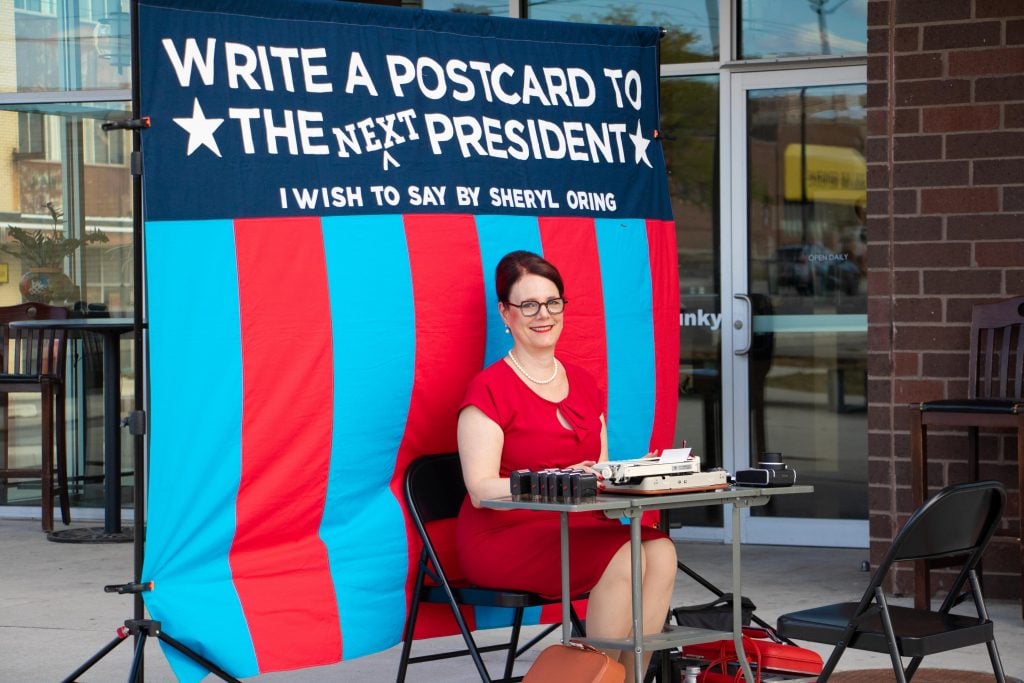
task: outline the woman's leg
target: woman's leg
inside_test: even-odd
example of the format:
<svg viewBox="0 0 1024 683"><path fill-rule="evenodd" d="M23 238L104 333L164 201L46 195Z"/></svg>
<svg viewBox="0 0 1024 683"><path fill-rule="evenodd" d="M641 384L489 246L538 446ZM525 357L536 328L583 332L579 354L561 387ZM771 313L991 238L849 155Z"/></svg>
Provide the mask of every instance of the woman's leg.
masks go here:
<svg viewBox="0 0 1024 683"><path fill-rule="evenodd" d="M645 566L643 577L643 627L645 635L660 633L663 629L670 605L677 568L677 558L675 546L670 539L658 539L643 543ZM627 683L633 682L633 653L624 651L620 659L627 671L626 678ZM646 671L652 652L645 652L642 670ZM626 603L630 608L629 616L631 622L631 599Z"/></svg>
<svg viewBox="0 0 1024 683"><path fill-rule="evenodd" d="M629 542L618 549L591 593L588 601L586 627L588 636L615 639L629 638L632 633L632 610ZM667 614L674 584L677 565L675 546L668 538L643 542L641 555L643 582L643 594L644 634L651 634L661 632ZM632 652L624 651L619 654L619 659L626 668L626 683L634 683ZM649 652L645 657L645 666L650 657Z"/></svg>

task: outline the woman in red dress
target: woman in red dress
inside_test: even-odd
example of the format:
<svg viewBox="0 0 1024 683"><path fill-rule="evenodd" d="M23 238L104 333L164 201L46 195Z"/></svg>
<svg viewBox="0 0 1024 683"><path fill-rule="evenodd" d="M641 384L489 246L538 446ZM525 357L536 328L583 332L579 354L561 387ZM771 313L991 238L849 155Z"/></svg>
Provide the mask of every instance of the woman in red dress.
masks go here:
<svg viewBox="0 0 1024 683"><path fill-rule="evenodd" d="M510 495L509 473L517 469L574 468L593 473L595 464L608 458L603 399L592 377L583 369L556 359L555 348L562 329L565 301L562 278L555 267L536 254L520 251L507 254L497 266L495 281L499 311L515 343L507 356L479 373L467 390L458 421L458 446L468 495L459 515L457 531L459 559L468 579L482 586L526 590L554 598L560 596L559 516L522 510L496 510L479 507L480 500ZM629 527L600 513L570 515L571 592L575 595L589 591L586 626L588 637L624 639L632 636ZM674 543L660 531L643 528L643 609L645 634L660 633L667 615L677 567ZM633 681L632 653L624 651L608 653L624 664L628 683Z"/></svg>

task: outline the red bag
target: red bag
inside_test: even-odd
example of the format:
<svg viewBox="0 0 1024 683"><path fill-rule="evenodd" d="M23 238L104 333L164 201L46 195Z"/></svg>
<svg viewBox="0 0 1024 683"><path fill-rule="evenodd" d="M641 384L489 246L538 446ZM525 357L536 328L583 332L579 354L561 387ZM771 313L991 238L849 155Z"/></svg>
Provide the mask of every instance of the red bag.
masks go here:
<svg viewBox="0 0 1024 683"><path fill-rule="evenodd" d="M818 675L824 666L820 655L809 649L781 643L766 629L744 627L742 641L745 654L755 676L756 683L762 683L762 674L791 674ZM734 641L728 639L683 647L682 654L686 657L700 658L710 662L699 678L700 683L737 683L743 681L743 673L738 661Z"/></svg>

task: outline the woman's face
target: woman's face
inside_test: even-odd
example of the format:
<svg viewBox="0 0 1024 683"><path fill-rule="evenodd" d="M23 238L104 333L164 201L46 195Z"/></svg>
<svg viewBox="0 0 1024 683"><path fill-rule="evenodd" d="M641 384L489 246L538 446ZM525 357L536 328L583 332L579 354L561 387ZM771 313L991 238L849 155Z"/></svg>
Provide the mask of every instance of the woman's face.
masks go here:
<svg viewBox="0 0 1024 683"><path fill-rule="evenodd" d="M541 306L538 313L532 317L525 317L517 307L500 304L500 312L513 337L518 345L534 349L553 348L557 342L562 330L563 314L551 315L545 306ZM560 297L557 287L551 280L534 274L524 274L512 287L508 296L510 304L518 304L530 300L543 303Z"/></svg>

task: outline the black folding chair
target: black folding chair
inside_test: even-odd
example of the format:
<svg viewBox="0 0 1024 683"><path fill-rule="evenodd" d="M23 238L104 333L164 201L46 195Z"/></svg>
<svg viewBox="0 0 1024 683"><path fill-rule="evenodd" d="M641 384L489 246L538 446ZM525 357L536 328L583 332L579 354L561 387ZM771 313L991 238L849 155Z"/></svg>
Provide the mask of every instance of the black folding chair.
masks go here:
<svg viewBox="0 0 1024 683"><path fill-rule="evenodd" d="M455 557L446 557L439 552L440 547L454 548L454 543L446 543L438 536L454 533L454 525L440 523L456 518L466 494L458 453L423 456L410 464L405 475L405 499L423 545L419 560L412 601L403 638L403 645L397 677L398 683L404 682L408 664L467 655L471 656L484 683L509 683L522 680L522 676L512 677L515 659L561 625L554 623L521 647L519 641L525 608L559 602L525 591L484 588L451 579L459 574L451 570ZM421 603L437 603L449 605L467 647L463 649L411 657L412 640ZM477 645L460 610L461 605L510 608L514 610L510 640L506 643L481 647ZM491 679L480 653L507 650L503 678ZM576 633L582 635L585 629L573 610L571 616Z"/></svg>
<svg viewBox="0 0 1024 683"><path fill-rule="evenodd" d="M1004 486L996 481L980 481L946 487L922 505L907 522L895 538L890 549L872 577L859 603L842 603L781 615L778 620L778 631L791 639L836 644L817 681L827 681L846 648L889 653L896 679L900 683L910 681L925 656L983 643L987 646L996 681L1005 683L1005 677L995 640L993 622L989 619L975 570L1000 520L1006 497ZM882 587L888 573L895 563L938 558L961 558L960 570L940 608L936 610L888 605ZM968 597L973 599L978 617L950 613L951 609ZM911 657L909 665L904 670L902 657Z"/></svg>

